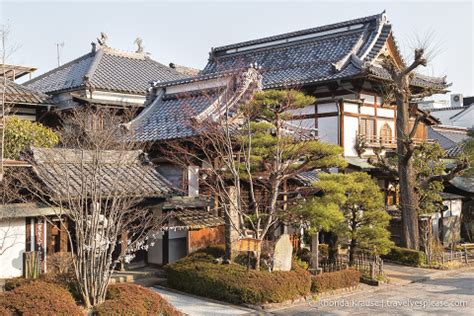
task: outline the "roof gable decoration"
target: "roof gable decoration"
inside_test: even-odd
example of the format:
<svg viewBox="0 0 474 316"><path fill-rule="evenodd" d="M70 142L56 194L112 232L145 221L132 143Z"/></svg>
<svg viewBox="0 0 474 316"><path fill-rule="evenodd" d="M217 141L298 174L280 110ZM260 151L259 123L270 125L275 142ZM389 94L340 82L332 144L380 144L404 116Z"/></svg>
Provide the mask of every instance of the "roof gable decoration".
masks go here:
<svg viewBox="0 0 474 316"><path fill-rule="evenodd" d="M253 93L262 89L262 79L258 65L254 64L247 68L215 74L197 76L171 82L156 82L151 86L148 106L134 119L123 126L130 131L131 137L137 141L153 141L186 137L192 136L198 133L194 127L208 118L216 121L226 112L234 114L240 105L246 102L252 97Z"/></svg>

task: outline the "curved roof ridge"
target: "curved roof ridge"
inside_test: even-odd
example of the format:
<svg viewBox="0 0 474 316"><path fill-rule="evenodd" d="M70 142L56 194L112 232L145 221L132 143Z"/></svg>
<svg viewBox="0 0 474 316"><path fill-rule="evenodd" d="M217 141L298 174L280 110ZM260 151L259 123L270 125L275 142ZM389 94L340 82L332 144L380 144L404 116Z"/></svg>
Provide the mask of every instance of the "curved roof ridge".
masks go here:
<svg viewBox="0 0 474 316"><path fill-rule="evenodd" d="M297 31L289 32L272 36L265 37L258 39L246 41L218 47L212 49L211 53L223 51L231 49L235 49L247 46L266 43L278 40L320 32L327 31L339 28L345 27L349 27L353 25L362 24L368 23L381 17L381 16L385 16L385 10L384 12L377 14L369 16L345 21L336 23L329 24Z"/></svg>

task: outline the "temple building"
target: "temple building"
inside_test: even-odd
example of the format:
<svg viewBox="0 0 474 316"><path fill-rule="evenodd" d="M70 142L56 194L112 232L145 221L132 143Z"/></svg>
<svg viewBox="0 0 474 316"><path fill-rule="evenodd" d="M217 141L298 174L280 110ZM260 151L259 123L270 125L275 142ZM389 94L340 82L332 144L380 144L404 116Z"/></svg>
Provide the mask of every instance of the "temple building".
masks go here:
<svg viewBox="0 0 474 316"><path fill-rule="evenodd" d="M92 48L90 52L61 66L51 70L24 83L24 86L49 95L59 110L69 109L80 106L105 107L120 110L130 108L140 110L145 101L146 93L151 81L165 81L181 79L190 76L153 60L143 49L141 40L137 39L138 49L134 52L123 51L109 47L106 43L106 35L102 34L97 43L92 43Z"/></svg>
<svg viewBox="0 0 474 316"><path fill-rule="evenodd" d="M395 206L398 201L397 185L395 179L370 163L368 159L376 154L396 150L396 106L385 96L387 83L391 78L387 70L382 66L383 60L389 59L397 66L404 66L405 62L399 50L393 33L392 26L385 13L323 26L213 48L210 53L208 63L196 77L157 83L150 89L145 109L137 118L126 125L132 132L136 140L152 143L173 139L184 139L193 135L192 122L196 122L204 116L212 117L218 114L215 104L222 94L226 95L225 108L235 107L253 91L260 89L297 89L316 97L316 104L292 112L293 116L289 123L314 132L315 136L325 142L340 145L344 150L344 156L349 164L348 170L366 171L376 178L385 195L387 207ZM428 89L436 93L445 93L449 85L444 77L431 77L416 73L411 80L411 88L414 94ZM423 117L416 130L415 143L431 141L428 136L429 128L440 123L438 119L425 113L420 109L411 114L412 125L417 116ZM174 170L172 174L183 182L189 178L189 170ZM251 75L251 69L258 69L258 75ZM254 82L249 84L243 78ZM314 179L316 175L308 175Z"/></svg>

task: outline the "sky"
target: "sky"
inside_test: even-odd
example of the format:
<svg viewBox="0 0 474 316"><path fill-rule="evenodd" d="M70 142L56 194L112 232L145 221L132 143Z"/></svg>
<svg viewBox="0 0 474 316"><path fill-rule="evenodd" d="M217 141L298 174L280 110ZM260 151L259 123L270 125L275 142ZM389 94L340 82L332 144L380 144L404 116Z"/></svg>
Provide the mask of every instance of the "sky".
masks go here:
<svg viewBox="0 0 474 316"><path fill-rule="evenodd" d="M7 24L10 30L8 45L17 48L7 62L37 67L36 76L57 66L57 43L65 43L60 50L60 59L62 64L89 52L93 41L104 31L108 36L108 45L119 49L133 51L137 48L133 43L137 36L142 37L146 52L150 52L152 58L164 64L174 63L201 69L205 66L211 48L228 44L375 14L385 11L393 26L394 35L403 53L409 58L412 51L419 39L431 38L435 53L428 67L421 72L429 75L444 76L452 83L451 92L474 96L474 29L473 24L474 6L473 1L390 1L386 0L370 1L264 1L144 1L86 1L46 1L0 0L0 24Z"/></svg>

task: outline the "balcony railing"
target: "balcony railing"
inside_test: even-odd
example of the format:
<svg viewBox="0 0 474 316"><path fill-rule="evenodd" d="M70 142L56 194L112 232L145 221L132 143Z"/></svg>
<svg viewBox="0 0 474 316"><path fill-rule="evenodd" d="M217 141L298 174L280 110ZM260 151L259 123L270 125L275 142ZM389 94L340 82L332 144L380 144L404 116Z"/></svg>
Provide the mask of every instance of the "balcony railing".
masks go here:
<svg viewBox="0 0 474 316"><path fill-rule="evenodd" d="M367 135L357 134L357 142L360 147L371 148L378 148L393 149L397 147L397 141L396 137L386 137L374 135ZM431 139L412 138L415 144L420 144L424 142L431 143L435 141Z"/></svg>

